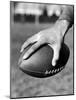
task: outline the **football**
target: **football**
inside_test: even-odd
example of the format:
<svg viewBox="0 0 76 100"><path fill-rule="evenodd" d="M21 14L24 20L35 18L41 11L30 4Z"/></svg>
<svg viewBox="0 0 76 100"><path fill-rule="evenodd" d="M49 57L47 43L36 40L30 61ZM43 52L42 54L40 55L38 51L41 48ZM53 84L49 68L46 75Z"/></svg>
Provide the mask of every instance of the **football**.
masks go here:
<svg viewBox="0 0 76 100"><path fill-rule="evenodd" d="M41 78L43 78L55 75L56 74L62 70L63 69L64 69L69 57L70 53L70 51L67 45L63 43L61 48L59 56L59 60L57 62L56 66L52 66L52 62L53 54L54 53L52 48L48 45L46 44L37 49L31 56L30 54L30 57L25 60L23 60L23 57L26 52L32 45L29 46L25 49L24 50L20 56L18 64L20 69L25 73L34 77Z"/></svg>

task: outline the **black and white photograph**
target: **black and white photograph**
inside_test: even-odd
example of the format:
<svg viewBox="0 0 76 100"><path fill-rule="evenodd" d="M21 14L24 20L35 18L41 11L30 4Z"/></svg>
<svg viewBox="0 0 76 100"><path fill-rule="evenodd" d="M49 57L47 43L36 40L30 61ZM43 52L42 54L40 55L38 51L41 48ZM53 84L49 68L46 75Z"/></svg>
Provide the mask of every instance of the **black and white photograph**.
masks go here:
<svg viewBox="0 0 76 100"><path fill-rule="evenodd" d="M74 95L74 5L66 4L45 3L28 2L20 1L19 1L10 1L10 98L14 99L23 98L48 97L61 96L65 96Z"/></svg>

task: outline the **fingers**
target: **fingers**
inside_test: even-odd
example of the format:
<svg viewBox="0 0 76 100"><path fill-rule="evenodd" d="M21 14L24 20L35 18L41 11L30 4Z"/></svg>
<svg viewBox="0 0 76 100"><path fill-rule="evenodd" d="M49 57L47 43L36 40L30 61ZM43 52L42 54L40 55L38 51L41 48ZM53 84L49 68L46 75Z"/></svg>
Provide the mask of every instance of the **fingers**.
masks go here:
<svg viewBox="0 0 76 100"><path fill-rule="evenodd" d="M25 41L21 48L21 51L19 52L23 52L24 48L25 48L29 45L35 41L30 40L32 39L27 39L29 40Z"/></svg>
<svg viewBox="0 0 76 100"><path fill-rule="evenodd" d="M52 61L52 65L55 66L57 61L59 58L60 46L61 45L57 46L57 45L53 47L54 53Z"/></svg>
<svg viewBox="0 0 76 100"><path fill-rule="evenodd" d="M26 53L23 57L23 59L27 59L36 49L40 47L41 44L42 46L42 43L40 42L38 42L34 44Z"/></svg>
<svg viewBox="0 0 76 100"><path fill-rule="evenodd" d="M37 42L39 38L39 34L38 36L37 34L33 36L26 41L24 43L21 48L21 51L19 52L23 52L24 48L25 48L32 43L36 42L36 40Z"/></svg>

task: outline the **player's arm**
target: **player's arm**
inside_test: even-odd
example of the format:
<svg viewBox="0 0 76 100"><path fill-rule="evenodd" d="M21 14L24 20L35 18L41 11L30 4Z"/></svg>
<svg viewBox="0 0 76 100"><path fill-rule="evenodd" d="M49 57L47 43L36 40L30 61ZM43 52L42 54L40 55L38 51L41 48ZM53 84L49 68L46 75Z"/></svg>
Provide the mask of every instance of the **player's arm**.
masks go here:
<svg viewBox="0 0 76 100"><path fill-rule="evenodd" d="M27 51L23 58L24 59L28 58L30 55L31 54L40 46L46 43L50 45L52 48L54 52L53 58L52 61L52 65L55 66L57 61L59 58L59 54L62 44L65 33L67 33L67 32L72 25L74 21L74 20L73 16L74 18L73 11L73 6L68 6L64 7L61 15L57 22L50 28L43 30L39 32L33 36L31 37L26 41L24 43L21 48L21 52L23 52L24 48L26 48L29 44L34 43L32 47Z"/></svg>
<svg viewBox="0 0 76 100"><path fill-rule="evenodd" d="M63 11L62 12L61 17L60 15L59 20L67 20L69 23L71 28L72 24L74 24L74 6L62 6Z"/></svg>
<svg viewBox="0 0 76 100"><path fill-rule="evenodd" d="M65 25L66 28L65 28L67 32L68 30L74 23L74 6L70 6L68 5L66 6L62 6L62 13L57 22L58 24L59 20L61 24ZM65 31L63 35L66 33Z"/></svg>

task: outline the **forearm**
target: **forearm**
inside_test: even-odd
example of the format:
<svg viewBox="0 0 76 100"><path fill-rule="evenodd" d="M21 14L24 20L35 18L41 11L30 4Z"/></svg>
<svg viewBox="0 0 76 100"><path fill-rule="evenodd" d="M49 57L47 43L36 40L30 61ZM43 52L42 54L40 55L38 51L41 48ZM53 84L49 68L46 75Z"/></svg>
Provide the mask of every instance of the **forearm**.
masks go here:
<svg viewBox="0 0 76 100"><path fill-rule="evenodd" d="M66 6L61 8L63 9L61 16L60 15L59 20L67 20L70 24L71 27L74 23L74 6Z"/></svg>
<svg viewBox="0 0 76 100"><path fill-rule="evenodd" d="M72 6L66 6L62 8L63 10L61 15L56 23L57 25L58 23L58 27L62 29L60 30L64 30L62 32L63 37L68 30L74 23L74 7Z"/></svg>

